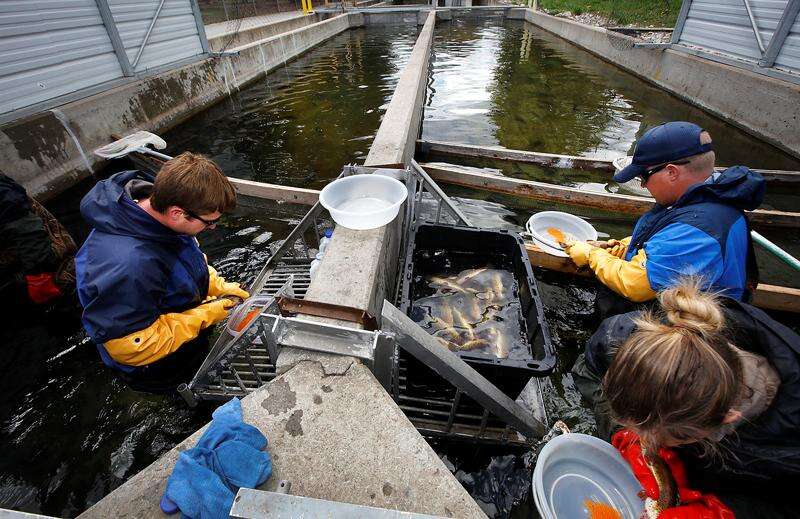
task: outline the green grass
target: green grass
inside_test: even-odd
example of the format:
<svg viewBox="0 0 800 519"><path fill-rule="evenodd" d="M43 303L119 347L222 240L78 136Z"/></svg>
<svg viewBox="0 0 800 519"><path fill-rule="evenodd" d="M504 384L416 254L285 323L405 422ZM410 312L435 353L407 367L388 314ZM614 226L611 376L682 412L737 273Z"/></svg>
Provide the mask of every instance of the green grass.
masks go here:
<svg viewBox="0 0 800 519"><path fill-rule="evenodd" d="M570 11L575 14L590 13L595 13L606 17L621 25L654 26L674 27L681 4L681 0L539 0L540 7L552 13Z"/></svg>

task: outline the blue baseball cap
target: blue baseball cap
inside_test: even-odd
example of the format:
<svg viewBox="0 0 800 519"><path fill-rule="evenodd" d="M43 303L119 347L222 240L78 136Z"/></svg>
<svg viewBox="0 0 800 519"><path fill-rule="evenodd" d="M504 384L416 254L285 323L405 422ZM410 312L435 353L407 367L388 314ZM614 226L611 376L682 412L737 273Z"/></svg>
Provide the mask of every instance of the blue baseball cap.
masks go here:
<svg viewBox="0 0 800 519"><path fill-rule="evenodd" d="M627 182L636 177L657 166L663 166L681 159L707 152L713 149L712 143L702 144L699 138L704 129L690 122L674 121L659 125L647 131L636 143L632 162L614 175L613 180L619 183Z"/></svg>

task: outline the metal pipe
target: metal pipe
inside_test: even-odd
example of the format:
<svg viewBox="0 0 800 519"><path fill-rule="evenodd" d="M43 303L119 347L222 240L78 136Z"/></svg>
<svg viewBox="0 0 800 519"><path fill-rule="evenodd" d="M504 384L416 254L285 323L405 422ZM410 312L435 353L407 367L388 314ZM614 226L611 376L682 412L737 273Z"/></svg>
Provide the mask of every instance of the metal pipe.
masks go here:
<svg viewBox="0 0 800 519"><path fill-rule="evenodd" d="M410 163L414 169L423 179L423 184L427 185L437 195L441 198L458 219L462 221L464 225L472 227L472 225L468 218L454 205L452 203L449 198L441 189L438 185L418 163L413 158Z"/></svg>
<svg viewBox="0 0 800 519"><path fill-rule="evenodd" d="M153 28L159 16L165 2L165 0L161 0L157 9L146 32L143 40L136 57L132 63L132 67L134 71L143 53L145 47L148 41L151 34Z"/></svg>
<svg viewBox="0 0 800 519"><path fill-rule="evenodd" d="M757 23L748 0L742 0L746 9L749 18L757 41L758 46L762 55L762 57L765 52L765 47L761 38Z"/></svg>
<svg viewBox="0 0 800 519"><path fill-rule="evenodd" d="M800 271L800 260L794 257L774 243L755 231L751 231L751 238L762 247L782 261L796 270Z"/></svg>

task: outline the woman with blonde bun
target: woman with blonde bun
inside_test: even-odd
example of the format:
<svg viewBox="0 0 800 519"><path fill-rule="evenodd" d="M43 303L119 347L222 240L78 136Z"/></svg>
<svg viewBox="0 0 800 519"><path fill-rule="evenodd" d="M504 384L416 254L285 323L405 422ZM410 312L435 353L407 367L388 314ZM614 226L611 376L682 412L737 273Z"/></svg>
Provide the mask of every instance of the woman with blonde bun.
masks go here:
<svg viewBox="0 0 800 519"><path fill-rule="evenodd" d="M740 516L781 517L786 510L778 501L788 500L792 516L800 516L796 493L800 491L800 336L758 309L734 299L701 291L698 279L684 278L675 286L659 293L657 306L651 312L631 312L606 319L587 344L586 350L573 367L573 376L583 396L593 405L600 435L608 437L613 430L622 427L637 433L643 447L653 453L660 448L675 448L686 465L692 488L718 493ZM741 502L750 503L741 511ZM754 501L758 512L753 514Z"/></svg>

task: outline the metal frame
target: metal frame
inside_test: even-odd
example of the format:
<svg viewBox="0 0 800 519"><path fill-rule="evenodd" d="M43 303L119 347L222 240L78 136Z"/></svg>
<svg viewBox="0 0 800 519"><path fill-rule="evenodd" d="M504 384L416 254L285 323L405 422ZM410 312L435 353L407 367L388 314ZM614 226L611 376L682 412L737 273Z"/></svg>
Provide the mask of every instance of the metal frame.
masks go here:
<svg viewBox="0 0 800 519"><path fill-rule="evenodd" d="M109 6L108 0L95 0L97 6L104 26L112 44L115 53L123 73L124 77L130 77L134 75L134 68L131 64L128 57Z"/></svg>
<svg viewBox="0 0 800 519"><path fill-rule="evenodd" d="M762 54L762 58L765 51L765 47L758 28L758 25L749 2L749 0L742 0L749 18L751 26L753 30L756 41L760 51Z"/></svg>
<svg viewBox="0 0 800 519"><path fill-rule="evenodd" d="M140 59L149 40L152 30L154 26L157 21L163 7L165 0L161 0L153 16L139 48L136 56L131 66L135 69Z"/></svg>
<svg viewBox="0 0 800 519"><path fill-rule="evenodd" d="M800 12L800 0L789 0L789 1L782 14L778 24L765 51L762 51L762 59L757 63L761 67L772 67L777 57L781 50L786 39Z"/></svg>
<svg viewBox="0 0 800 519"><path fill-rule="evenodd" d="M757 61L730 57L703 49L680 44L680 40L692 5L692 0L683 0L676 24L671 39L671 48L676 50L747 70L760 74L795 83L800 85L800 76L774 68L775 60L780 53L788 35L800 12L800 0L789 0L771 37L768 45L764 45L752 7L749 0L741 0L747 13L761 56Z"/></svg>
<svg viewBox="0 0 800 519"><path fill-rule="evenodd" d="M325 518L334 519L357 518L392 519L444 519L443 517L404 511L380 508L289 494L285 492L273 492L247 488L239 488L228 515L233 519L269 519L292 518Z"/></svg>
<svg viewBox="0 0 800 519"><path fill-rule="evenodd" d="M204 23L202 19L202 14L199 8L198 0L190 0L191 6L194 16L202 49L204 54L210 53L210 48L204 26Z"/></svg>

